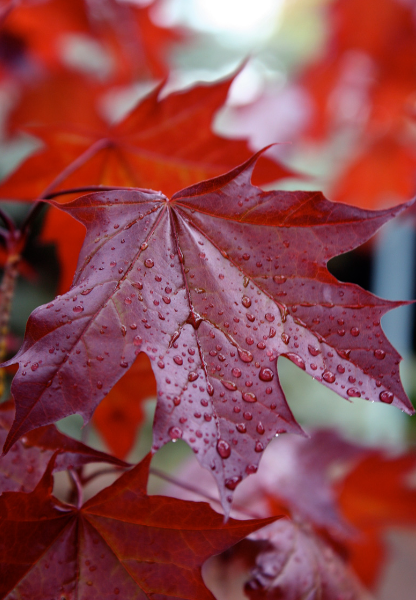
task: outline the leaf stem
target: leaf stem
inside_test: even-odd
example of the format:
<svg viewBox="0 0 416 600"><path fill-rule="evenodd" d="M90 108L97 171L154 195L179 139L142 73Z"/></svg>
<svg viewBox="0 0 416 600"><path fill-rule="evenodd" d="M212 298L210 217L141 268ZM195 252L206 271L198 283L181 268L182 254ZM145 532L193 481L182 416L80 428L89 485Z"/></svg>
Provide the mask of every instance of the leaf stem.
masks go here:
<svg viewBox="0 0 416 600"><path fill-rule="evenodd" d="M196 494L202 498L215 503L222 507L220 499L205 493L201 491L197 488L187 483L185 483L175 478L170 476L159 470L154 468L150 468L149 473L166 481L176 486ZM250 518L254 518L259 519L263 518L264 516L255 513L246 509L246 508L236 504L233 504L233 509L246 516Z"/></svg>
<svg viewBox="0 0 416 600"><path fill-rule="evenodd" d="M72 481L74 490L76 495L76 505L77 509L81 509L83 497L83 493L82 484L79 475L76 470L72 467L68 468L68 472Z"/></svg>

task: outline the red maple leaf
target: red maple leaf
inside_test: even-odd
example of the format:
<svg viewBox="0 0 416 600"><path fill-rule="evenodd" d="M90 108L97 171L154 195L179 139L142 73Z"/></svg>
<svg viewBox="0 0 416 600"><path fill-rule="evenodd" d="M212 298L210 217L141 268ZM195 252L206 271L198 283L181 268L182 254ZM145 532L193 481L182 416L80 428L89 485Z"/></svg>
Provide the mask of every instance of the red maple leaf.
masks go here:
<svg viewBox="0 0 416 600"><path fill-rule="evenodd" d="M144 418L143 405L144 400L156 396L156 381L148 358L143 352L137 358L129 370L115 385L97 408L93 416L93 423L110 449L117 457L124 459L132 448L137 436L137 431Z"/></svg>
<svg viewBox="0 0 416 600"><path fill-rule="evenodd" d="M249 183L258 154L227 174L180 191L169 200L158 192L116 190L86 195L61 208L86 225L87 233L72 290L33 312L29 320L22 349L8 364L19 362L20 367L11 387L18 411L4 450L27 431L76 412L89 420L96 407L142 350L150 357L159 390L154 429L154 450L172 439L183 437L197 454L200 463L211 470L217 480L224 504L242 478L255 471L265 445L279 432L301 432L288 407L277 377L277 357L282 355L346 399L361 398L393 404L412 414L413 409L401 385L398 369L400 357L381 331L380 318L390 309L402 303L382 300L352 284L339 283L326 269L327 260L365 241L383 224L407 206L372 212L329 202L318 192L265 192Z"/></svg>
<svg viewBox="0 0 416 600"><path fill-rule="evenodd" d="M258 528L269 523L272 519L244 521L231 520L224 526L222 515L213 512L207 504L188 502L161 496L147 496L146 489L150 456L122 476L111 486L103 490L79 508L59 501L52 494L52 480L53 458L36 488L31 493L5 492L0 498L0 598L10 599L17 596L36 598L57 597L106 597L141 598L214 600L213 596L202 580L200 568L207 558L224 550Z"/></svg>
<svg viewBox="0 0 416 600"><path fill-rule="evenodd" d="M27 159L0 187L0 195L4 198L32 199L41 196L47 190L96 184L162 189L169 196L182 187L220 174L249 158L251 153L246 142L241 140L227 140L213 133L211 126L214 115L225 102L233 77L220 83L200 85L159 100L160 87L156 89L119 123L111 127L94 113L95 132L76 127L66 128L35 127L28 130L41 136L45 146ZM47 215L43 240L56 243L62 270L59 291L64 292L68 290L72 281L78 255L84 236L84 229L64 214L52 211ZM263 157L259 161L256 181L261 185L288 176L292 173L280 164ZM75 110L79 110L78 103L66 86L62 89L71 100ZM67 235L60 235L64 229Z"/></svg>
<svg viewBox="0 0 416 600"><path fill-rule="evenodd" d="M55 425L48 425L30 432L13 446L13 451L0 460L0 493L7 491L32 491L44 472L53 454L57 452L54 464L54 471L69 469L69 467L76 468L89 463L98 462L105 462L118 467L127 468L128 464L107 454L90 448L84 444L67 436L59 431ZM5 402L0 405L0 444L3 444L14 418L14 406L12 402Z"/></svg>
<svg viewBox="0 0 416 600"><path fill-rule="evenodd" d="M318 137L325 135L336 125L341 113L351 114L351 107L356 108L360 102L360 118L365 118L367 131L385 131L394 126L403 118L407 103L412 104L415 88L414 74L416 66L416 32L413 5L395 0L370 0L364 4L358 0L336 0L329 5L329 38L326 50L316 62L307 67L301 78L301 82L308 91L314 104L315 111L309 132Z"/></svg>

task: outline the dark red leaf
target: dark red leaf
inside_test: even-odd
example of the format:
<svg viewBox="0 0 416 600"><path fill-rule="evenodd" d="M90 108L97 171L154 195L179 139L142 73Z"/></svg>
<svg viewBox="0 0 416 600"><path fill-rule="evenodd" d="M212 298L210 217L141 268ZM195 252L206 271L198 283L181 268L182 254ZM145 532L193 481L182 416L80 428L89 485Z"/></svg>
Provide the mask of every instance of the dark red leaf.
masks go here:
<svg viewBox="0 0 416 600"><path fill-rule="evenodd" d="M346 399L359 397L396 405L411 414L413 410L398 378L400 357L383 334L379 321L384 313L402 303L382 300L352 284L339 283L326 269L327 260L365 241L383 224L407 206L372 212L329 202L318 192L265 192L251 185L250 177L258 156L223 176L193 186L175 194L169 202L160 192L114 191L87 195L61 208L88 227L72 290L33 312L29 320L23 346L13 361L21 365L11 388L17 404L16 418L4 449L29 430L76 412L90 420L94 409L143 350L151 359L159 391L154 428L154 450L172 439L183 437L194 450L201 464L212 471L220 487L223 502L231 501L232 491L243 478L255 471L265 445L279 432L301 432L284 398L277 374L277 358L282 355Z"/></svg>
<svg viewBox="0 0 416 600"><path fill-rule="evenodd" d="M146 489L150 456L144 461L87 502L79 509L59 501L51 495L53 460L35 490L31 493L7 492L0 497L0 597L9 599L17 597L43 600L50 597L81 598L157 598L161 600L185 599L214 600L213 596L203 583L200 568L207 558L224 550L271 520L231 521L224 525L222 516L212 511L207 504L187 502L161 496L147 496Z"/></svg>
<svg viewBox="0 0 416 600"><path fill-rule="evenodd" d="M104 462L123 468L130 466L123 461L107 454L90 448L84 444L63 434L53 425L47 425L30 432L15 443L9 454L0 460L0 493L7 491L22 491L27 492L33 490L43 473L54 452L58 452L54 465L54 471L65 470L71 467L76 468L92 462ZM14 418L14 406L12 402L0 404L0 444L3 444Z"/></svg>
<svg viewBox="0 0 416 600"><path fill-rule="evenodd" d="M245 588L246 593L251 600L297 600L301 599L316 600L365 600L368 596L349 567L329 545L309 528L282 518L255 537L270 541L270 547L258 554L252 575Z"/></svg>

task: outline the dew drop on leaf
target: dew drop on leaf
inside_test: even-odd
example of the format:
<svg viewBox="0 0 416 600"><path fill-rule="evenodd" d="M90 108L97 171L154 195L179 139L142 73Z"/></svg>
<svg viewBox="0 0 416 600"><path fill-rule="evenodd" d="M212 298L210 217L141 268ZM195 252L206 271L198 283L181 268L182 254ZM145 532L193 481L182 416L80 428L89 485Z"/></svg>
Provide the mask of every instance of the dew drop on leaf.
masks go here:
<svg viewBox="0 0 416 600"><path fill-rule="evenodd" d="M288 345L290 340L290 336L288 334L284 333L282 333L281 336L282 341L287 345Z"/></svg>
<svg viewBox="0 0 416 600"><path fill-rule="evenodd" d="M152 268L154 265L154 261L152 259L148 258L144 261L144 265L148 268Z"/></svg>
<svg viewBox="0 0 416 600"><path fill-rule="evenodd" d="M360 334L360 330L356 327L352 327L354 328L351 328L350 332L352 336L356 337Z"/></svg>
<svg viewBox="0 0 416 600"><path fill-rule="evenodd" d="M243 296L242 301L242 303L245 308L249 308L251 305L251 301L249 297L247 296Z"/></svg>
<svg viewBox="0 0 416 600"><path fill-rule="evenodd" d="M225 459L229 458L229 457L231 453L231 449L229 445L225 440L219 439L216 446L217 451L221 458Z"/></svg>
<svg viewBox="0 0 416 600"><path fill-rule="evenodd" d="M233 368L232 371L232 375L237 378L241 377L241 373L242 374L240 369L238 368Z"/></svg>
<svg viewBox="0 0 416 600"><path fill-rule="evenodd" d="M298 355L294 353L289 352L283 355L290 360L297 366L303 370L306 368L305 363L302 358Z"/></svg>
<svg viewBox="0 0 416 600"><path fill-rule="evenodd" d="M252 362L253 358L252 354L248 351L240 348L238 348L238 353L240 358L243 362L248 363Z"/></svg>
<svg viewBox="0 0 416 600"><path fill-rule="evenodd" d="M244 423L240 423L236 425L236 428L239 433L246 433L246 427Z"/></svg>
<svg viewBox="0 0 416 600"><path fill-rule="evenodd" d="M176 426L175 425L168 430L169 436L170 436L172 440L181 439L183 434L182 429Z"/></svg>
<svg viewBox="0 0 416 600"><path fill-rule="evenodd" d="M141 346L143 342L143 341L142 337L137 335L137 336L134 337L133 344L136 346Z"/></svg>
<svg viewBox="0 0 416 600"><path fill-rule="evenodd" d="M84 309L81 305L77 305L73 307L73 312L77 314L78 314L84 311Z"/></svg>
<svg viewBox="0 0 416 600"><path fill-rule="evenodd" d="M336 379L335 375L330 371L329 370L325 370L322 375L322 379L328 383L334 383Z"/></svg>
<svg viewBox="0 0 416 600"><path fill-rule="evenodd" d="M238 476L234 476L225 480L225 487L228 489L234 491L237 486L240 482L242 478Z"/></svg>
<svg viewBox="0 0 416 600"><path fill-rule="evenodd" d="M394 394L393 393L386 390L380 393L379 396L380 401L387 404L391 404L392 403L394 398Z"/></svg>
<svg viewBox="0 0 416 600"><path fill-rule="evenodd" d="M347 391L347 395L350 397L357 397L357 398L361 397L361 393L355 388L349 388Z"/></svg>
<svg viewBox="0 0 416 600"><path fill-rule="evenodd" d="M249 403L253 403L257 402L257 398L256 395L250 392L245 392L242 394L242 398L245 402Z"/></svg>
<svg viewBox="0 0 416 600"><path fill-rule="evenodd" d="M183 360L181 356L177 355L173 357L173 361L178 365L181 366L183 364Z"/></svg>
<svg viewBox="0 0 416 600"><path fill-rule="evenodd" d="M235 383L229 381L223 380L221 382L222 384L227 390L232 391L238 390L237 389L237 387Z"/></svg>
<svg viewBox="0 0 416 600"><path fill-rule="evenodd" d="M384 350L380 349L376 349L375 351L374 349L374 354L375 358L379 360L383 360L385 358L386 354Z"/></svg>
<svg viewBox="0 0 416 600"><path fill-rule="evenodd" d="M265 382L269 382L273 380L274 375L272 370L268 368L262 368L259 373L259 379Z"/></svg>

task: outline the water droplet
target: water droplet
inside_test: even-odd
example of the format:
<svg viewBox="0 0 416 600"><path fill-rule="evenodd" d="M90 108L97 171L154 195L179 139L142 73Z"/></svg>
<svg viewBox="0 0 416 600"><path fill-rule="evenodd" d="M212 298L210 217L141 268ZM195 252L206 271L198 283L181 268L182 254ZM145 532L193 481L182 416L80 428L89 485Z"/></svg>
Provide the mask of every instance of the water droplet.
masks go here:
<svg viewBox="0 0 416 600"><path fill-rule="evenodd" d="M244 423L240 423L236 425L236 428L239 433L246 433L246 427Z"/></svg>
<svg viewBox="0 0 416 600"><path fill-rule="evenodd" d="M128 368L129 366L128 362L127 362L123 360L120 362L120 366L123 368Z"/></svg>
<svg viewBox="0 0 416 600"><path fill-rule="evenodd" d="M244 276L243 279L243 286L245 289L248 285L250 280L249 279L247 276Z"/></svg>
<svg viewBox="0 0 416 600"><path fill-rule="evenodd" d="M285 357L292 361L295 365L304 370L305 370L305 363L302 358L298 355L294 353L289 352L289 353L284 354Z"/></svg>
<svg viewBox="0 0 416 600"><path fill-rule="evenodd" d="M232 371L232 375L237 378L241 377L241 373L242 374L240 369L238 368L233 368Z"/></svg>
<svg viewBox="0 0 416 600"><path fill-rule="evenodd" d="M279 275L275 275L273 278L274 282L278 284L282 284L286 282L287 278L284 276Z"/></svg>
<svg viewBox="0 0 416 600"><path fill-rule="evenodd" d="M386 354L384 350L380 349L376 349L375 351L374 349L374 354L375 358L379 360L383 360L385 358Z"/></svg>
<svg viewBox="0 0 416 600"><path fill-rule="evenodd" d="M266 313L265 315L265 319L269 322L273 322L275 319L274 315L270 313Z"/></svg>
<svg viewBox="0 0 416 600"><path fill-rule="evenodd" d="M242 479L242 478L238 476L234 476L225 480L225 487L230 490L235 490L235 489Z"/></svg>
<svg viewBox="0 0 416 600"><path fill-rule="evenodd" d="M337 367L337 369L338 373L342 374L345 373L345 367L343 365L339 364Z"/></svg>
<svg viewBox="0 0 416 600"><path fill-rule="evenodd" d="M152 259L148 258L144 261L144 263L145 267L150 268L152 268L154 265L154 261Z"/></svg>
<svg viewBox="0 0 416 600"><path fill-rule="evenodd" d="M356 337L360 334L360 330L356 327L352 327L354 328L351 328L350 332L352 336Z"/></svg>
<svg viewBox="0 0 416 600"><path fill-rule="evenodd" d="M180 356L177 355L173 357L173 361L178 365L181 366L183 364L183 360L181 356Z"/></svg>
<svg viewBox="0 0 416 600"><path fill-rule="evenodd" d="M261 435L263 435L265 433L265 429L262 423L260 422L259 422L256 427L256 431Z"/></svg>
<svg viewBox="0 0 416 600"><path fill-rule="evenodd" d="M136 336L135 336L133 340L133 344L136 346L141 346L143 342L143 338L138 335Z"/></svg>
<svg viewBox="0 0 416 600"><path fill-rule="evenodd" d="M257 344L257 348L262 350L266 348L266 344L264 342L260 342Z"/></svg>
<svg viewBox="0 0 416 600"><path fill-rule="evenodd" d="M251 305L251 301L249 297L245 296L243 296L242 301L242 303L245 308L249 308Z"/></svg>
<svg viewBox="0 0 416 600"><path fill-rule="evenodd" d="M148 244L149 243L145 242L141 244L140 249L143 251L147 249L148 245Z"/></svg>
<svg viewBox="0 0 416 600"><path fill-rule="evenodd" d="M282 333L281 336L281 338L284 344L288 345L290 340L290 336L288 334L284 333Z"/></svg>
<svg viewBox="0 0 416 600"><path fill-rule="evenodd" d="M311 345L308 345L308 350L311 355L315 357L320 354L321 351L317 348Z"/></svg>
<svg viewBox="0 0 416 600"><path fill-rule="evenodd" d="M350 397L361 397L361 394L357 389L353 388L349 388L347 391L347 395Z"/></svg>
<svg viewBox="0 0 416 600"><path fill-rule="evenodd" d="M127 305L131 305L132 301L131 298L127 297L124 299L124 303Z"/></svg>
<svg viewBox="0 0 416 600"><path fill-rule="evenodd" d="M269 382L273 380L274 374L272 370L268 368L262 368L259 373L259 379L265 382Z"/></svg>
<svg viewBox="0 0 416 600"><path fill-rule="evenodd" d="M237 390L237 387L235 383L228 381L226 381L222 380L221 382L224 387L228 390L230 391L234 391Z"/></svg>
<svg viewBox="0 0 416 600"><path fill-rule="evenodd" d="M231 452L231 449L229 445L225 440L219 439L216 446L217 451L221 458L226 459L230 456Z"/></svg>
<svg viewBox="0 0 416 600"><path fill-rule="evenodd" d="M214 393L214 389L211 383L207 383L207 392L209 396L213 396Z"/></svg>
<svg viewBox="0 0 416 600"><path fill-rule="evenodd" d="M183 434L182 429L176 426L174 426L168 430L168 433L172 440L181 439Z"/></svg>
<svg viewBox="0 0 416 600"><path fill-rule="evenodd" d="M165 367L165 365L163 361L161 359L159 362L158 360L157 366L162 369L166 368Z"/></svg>
<svg viewBox="0 0 416 600"><path fill-rule="evenodd" d="M96 388L97 386L97 389L101 390L103 386L103 383L101 381L97 381Z"/></svg>
<svg viewBox="0 0 416 600"><path fill-rule="evenodd" d="M73 312L78 314L84 311L84 310L83 306L79 305L77 305L73 307Z"/></svg>
<svg viewBox="0 0 416 600"><path fill-rule="evenodd" d="M82 291L81 290L81 295L88 295L90 292L91 294L91 292L93 288L90 288L86 289Z"/></svg>
<svg viewBox="0 0 416 600"><path fill-rule="evenodd" d="M257 466L255 465L247 465L246 469L245 470L247 474L253 474L257 472Z"/></svg>
<svg viewBox="0 0 416 600"><path fill-rule="evenodd" d="M322 379L328 383L334 383L336 379L335 375L330 371L329 370L325 370L322 375Z"/></svg>
<svg viewBox="0 0 416 600"><path fill-rule="evenodd" d="M243 416L245 420L251 421L252 419L252 414L249 412L247 411L243 413Z"/></svg>
<svg viewBox="0 0 416 600"><path fill-rule="evenodd" d="M264 448L264 445L260 442L256 442L255 447L255 452L259 452L257 453L263 452Z"/></svg>
<svg viewBox="0 0 416 600"><path fill-rule="evenodd" d="M238 348L238 353L240 358L243 362L248 363L252 362L253 358L252 354L248 351L240 348Z"/></svg>
<svg viewBox="0 0 416 600"><path fill-rule="evenodd" d="M253 338L249 337L246 338L246 343L249 345L253 345L254 343L254 342Z"/></svg>
<svg viewBox="0 0 416 600"><path fill-rule="evenodd" d="M195 372L190 372L188 375L188 381L193 382L197 380L198 378L198 374Z"/></svg>
<svg viewBox="0 0 416 600"><path fill-rule="evenodd" d="M250 392L246 392L242 393L242 398L245 402L249 403L253 403L257 402L257 398L256 395Z"/></svg>
<svg viewBox="0 0 416 600"><path fill-rule="evenodd" d="M384 403L390 404L392 403L394 399L394 395L392 392L385 390L380 393L379 396L380 401Z"/></svg>

